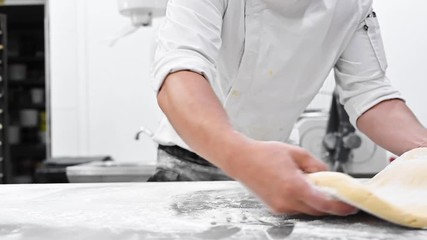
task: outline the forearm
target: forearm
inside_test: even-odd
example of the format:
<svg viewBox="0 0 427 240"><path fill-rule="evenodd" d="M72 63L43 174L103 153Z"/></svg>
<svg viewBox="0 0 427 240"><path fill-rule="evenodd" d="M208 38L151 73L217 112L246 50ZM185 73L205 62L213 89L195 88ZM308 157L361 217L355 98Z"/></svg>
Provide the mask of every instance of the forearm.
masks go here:
<svg viewBox="0 0 427 240"><path fill-rule="evenodd" d="M165 81L158 95L158 101L160 106L177 132L188 145L196 152L222 169L230 176L241 182L259 196L275 213L305 213L315 215L331 214L346 215L353 213L355 209L336 200L331 199L313 187L306 179L302 171L309 172L321 171L326 169L325 164L314 158L301 148L277 142L270 142L254 141L235 131L230 123L226 113L220 102L217 98L208 82L200 75L186 71L170 74Z"/></svg>
<svg viewBox="0 0 427 240"><path fill-rule="evenodd" d="M181 71L168 76L163 85L158 95L158 101L161 108L181 138L197 153L219 167L226 171L231 171L230 160L237 146L248 141L248 139L233 129L230 123L226 113L207 80L202 76L196 73L188 71Z"/></svg>
<svg viewBox="0 0 427 240"><path fill-rule="evenodd" d="M381 102L363 114L357 121L358 128L379 145L395 154L399 155L411 149L424 146L427 146L427 131L417 119L413 113L403 101L395 99Z"/></svg>

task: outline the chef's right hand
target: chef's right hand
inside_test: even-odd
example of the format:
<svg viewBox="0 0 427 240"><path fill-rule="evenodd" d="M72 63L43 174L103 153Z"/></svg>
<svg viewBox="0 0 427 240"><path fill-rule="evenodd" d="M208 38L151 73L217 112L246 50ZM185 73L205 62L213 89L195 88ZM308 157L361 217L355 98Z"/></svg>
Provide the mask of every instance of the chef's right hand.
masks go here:
<svg viewBox="0 0 427 240"><path fill-rule="evenodd" d="M231 166L233 166L229 173L231 176L245 185L259 197L274 213L281 214L296 214L301 213L318 216L325 215L349 215L355 213L357 209L344 203L332 198L316 189L308 180L304 173L309 173L327 170L327 166L321 161L315 158L302 148L287 144L278 142L272 142L250 141L250 143L243 145L233 157Z"/></svg>

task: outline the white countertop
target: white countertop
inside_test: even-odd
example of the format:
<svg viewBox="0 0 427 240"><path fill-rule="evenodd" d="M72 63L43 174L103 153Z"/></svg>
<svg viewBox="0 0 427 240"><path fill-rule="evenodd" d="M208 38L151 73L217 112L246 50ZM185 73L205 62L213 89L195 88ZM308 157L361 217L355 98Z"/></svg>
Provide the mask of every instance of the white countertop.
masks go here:
<svg viewBox="0 0 427 240"><path fill-rule="evenodd" d="M123 183L77 184L19 185L0 185L0 239L28 240L65 239L119 239L123 240L146 239L295 239L365 239L427 239L427 231L406 229L385 222L365 214L361 214L347 218L331 217L326 218L273 216L247 191L238 182L181 182L179 183Z"/></svg>

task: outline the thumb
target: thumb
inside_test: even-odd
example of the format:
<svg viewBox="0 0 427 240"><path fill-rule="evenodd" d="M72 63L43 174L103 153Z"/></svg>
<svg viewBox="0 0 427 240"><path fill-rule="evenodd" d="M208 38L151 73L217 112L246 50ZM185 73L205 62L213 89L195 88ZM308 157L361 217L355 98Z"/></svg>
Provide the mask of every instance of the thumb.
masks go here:
<svg viewBox="0 0 427 240"><path fill-rule="evenodd" d="M295 153L294 158L296 163L300 169L306 173L310 173L322 171L327 171L328 169L328 165L322 161L316 158L311 154L307 151L301 148L298 149L298 150L293 153Z"/></svg>

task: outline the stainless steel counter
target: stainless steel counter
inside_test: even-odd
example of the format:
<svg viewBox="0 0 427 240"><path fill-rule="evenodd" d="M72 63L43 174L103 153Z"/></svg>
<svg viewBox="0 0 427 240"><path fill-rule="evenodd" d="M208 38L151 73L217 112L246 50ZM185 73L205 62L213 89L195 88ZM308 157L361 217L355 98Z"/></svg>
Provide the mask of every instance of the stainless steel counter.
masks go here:
<svg viewBox="0 0 427 240"><path fill-rule="evenodd" d="M323 239L427 239L427 231L407 229L393 225L366 214L360 214L346 218L334 217L317 218L300 216L273 216L237 182L193 182L189 183L129 183L95 184L35 185L0 185L0 239L26 240L67 239L100 239L107 240L114 239L127 240L150 239Z"/></svg>

